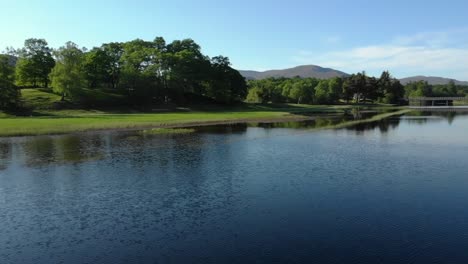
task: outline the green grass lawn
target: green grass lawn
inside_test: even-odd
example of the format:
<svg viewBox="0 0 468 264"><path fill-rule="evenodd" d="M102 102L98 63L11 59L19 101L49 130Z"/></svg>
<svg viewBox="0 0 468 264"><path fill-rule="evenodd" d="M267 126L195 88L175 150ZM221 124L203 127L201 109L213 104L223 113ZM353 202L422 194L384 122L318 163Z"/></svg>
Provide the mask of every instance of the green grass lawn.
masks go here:
<svg viewBox="0 0 468 264"><path fill-rule="evenodd" d="M54 94L50 90L46 89L21 89L21 97L23 108L39 110L44 109L52 109L55 103L60 102L61 96Z"/></svg>
<svg viewBox="0 0 468 264"><path fill-rule="evenodd" d="M9 136L32 135L64 133L103 129L116 129L146 127L168 126L178 124L189 124L218 121L267 119L284 117L291 114L284 112L279 112L275 111L269 112L256 111L226 112L193 112L171 113L128 114L109 114L90 112L80 112L80 113L68 111L65 116L62 112L56 116L26 117L20 117L0 118L0 136Z"/></svg>
<svg viewBox="0 0 468 264"><path fill-rule="evenodd" d="M49 91L41 89L23 89L22 94L23 104L33 110L34 116L26 117L19 117L0 113L0 136L17 136L66 133L107 129L123 129L164 127L188 124L192 125L210 122L261 120L269 120L295 118L305 115L335 113L341 113L355 106L343 105L332 106L318 105L272 104L267 105L255 104L246 104L228 107L216 106L202 106L173 109L169 112L158 109L154 110L160 112L144 113L127 110L106 111L100 110L79 110L75 109L61 110L53 110L52 104L60 102L60 96L53 94ZM374 109L389 108L389 106L367 106Z"/></svg>

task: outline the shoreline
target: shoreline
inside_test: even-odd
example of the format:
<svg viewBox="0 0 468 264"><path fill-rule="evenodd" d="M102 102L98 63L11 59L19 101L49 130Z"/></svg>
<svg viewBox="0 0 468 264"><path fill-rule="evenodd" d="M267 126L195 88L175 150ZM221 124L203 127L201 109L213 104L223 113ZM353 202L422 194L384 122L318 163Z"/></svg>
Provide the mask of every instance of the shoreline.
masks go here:
<svg viewBox="0 0 468 264"><path fill-rule="evenodd" d="M230 125L248 123L274 123L293 122L310 121L320 117L336 117L341 115L338 113L325 113L321 114L316 114L312 116L286 116L274 118L275 117L255 118L229 119L221 120L194 121L167 123L163 123L151 125L136 125L129 127L111 127L93 128L74 131L70 131L38 133L22 133L0 134L0 139L20 137L52 136L65 135L88 134L95 133L118 132L127 132L138 131L162 128L172 129L179 128L191 128L207 126L226 125Z"/></svg>
<svg viewBox="0 0 468 264"><path fill-rule="evenodd" d="M50 112L43 116L0 118L0 138L33 136L70 134L109 131L131 131L164 128L185 128L205 126L247 123L259 123L294 122L312 120L323 117L340 117L354 107L349 105L333 106L325 106L284 105L286 108L275 108L271 106L258 106L254 108L220 109L209 111L168 112L164 113L116 113L88 110ZM360 109L363 112L377 112L384 109L397 111L402 108L394 107L380 107L371 106Z"/></svg>

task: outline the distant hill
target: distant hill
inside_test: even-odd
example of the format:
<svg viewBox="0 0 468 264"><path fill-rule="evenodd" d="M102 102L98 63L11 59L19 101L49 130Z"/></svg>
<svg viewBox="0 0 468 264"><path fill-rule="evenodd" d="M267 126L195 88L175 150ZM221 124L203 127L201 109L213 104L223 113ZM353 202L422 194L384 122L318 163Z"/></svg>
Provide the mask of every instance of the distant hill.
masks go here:
<svg viewBox="0 0 468 264"><path fill-rule="evenodd" d="M423 81L427 81L429 84L434 85L443 85L447 84L452 80L454 81L456 85L468 85L468 81L460 81L452 79L440 77L428 76L412 76L414 77L409 77L400 79L400 82L404 85L405 85L411 82Z"/></svg>
<svg viewBox="0 0 468 264"><path fill-rule="evenodd" d="M328 68L323 68L319 66L313 65L306 65L302 66L299 66L292 68L280 70L271 70L262 72L247 70L238 70L246 79L263 79L273 77L278 78L282 77L291 78L298 76L304 78L311 78L326 79L336 77L344 77L349 76L348 74L340 71Z"/></svg>

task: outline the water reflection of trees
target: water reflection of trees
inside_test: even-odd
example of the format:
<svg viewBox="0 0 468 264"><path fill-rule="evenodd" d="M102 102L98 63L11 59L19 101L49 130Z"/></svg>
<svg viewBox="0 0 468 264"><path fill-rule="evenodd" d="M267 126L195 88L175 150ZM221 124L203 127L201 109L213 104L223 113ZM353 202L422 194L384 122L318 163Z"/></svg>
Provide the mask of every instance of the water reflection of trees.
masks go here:
<svg viewBox="0 0 468 264"><path fill-rule="evenodd" d="M377 129L381 132L379 133L385 134L392 130L396 129L399 125L400 123L400 119L398 118L388 118L373 122L365 122L354 125L355 126L346 127L347 130L356 131L356 133L360 133Z"/></svg>
<svg viewBox="0 0 468 264"><path fill-rule="evenodd" d="M12 159L12 145L8 142L0 142L0 170L3 170L7 168L8 164Z"/></svg>
<svg viewBox="0 0 468 264"><path fill-rule="evenodd" d="M106 133L54 136L48 136L20 138L0 143L0 169L5 169L8 163L13 159L12 154L13 146L17 146L17 160L26 166L31 167L53 164L80 163L90 161L102 160L106 157L118 162L124 162L137 168L149 162L155 163L162 168L173 168L175 159L186 164L194 164L199 163L206 145L213 142L214 138L207 139L208 135L223 134L229 133L238 134L244 133L248 128L245 124L226 126L219 126L201 129L200 133L181 135L144 135L138 132L122 133ZM226 139L219 137L220 141Z"/></svg>
<svg viewBox="0 0 468 264"><path fill-rule="evenodd" d="M149 162L156 164L161 168L169 170L175 166L174 159L187 164L196 164L201 162L206 152L207 145L227 140L224 136L216 136L225 134L240 135L246 132L249 127L259 127L267 129L281 128L294 129L343 128L360 133L377 129L382 133L386 133L398 127L402 119L405 123L422 125L428 122L442 122L446 121L450 124L459 117L468 115L468 113L435 111L436 112L413 112L405 115L404 119L393 117L373 122L365 121L377 114L377 112L364 112L355 110L343 115L325 116L302 122L258 123L222 125L196 128L196 133L184 135L144 135L138 132L114 133L106 133L20 138L0 141L0 169L4 171L13 158L13 150L15 150L15 156L27 166L40 166L50 164L78 163L99 160L109 156L112 161L125 162L136 168ZM351 121L352 126L345 126ZM354 124L360 120L364 122ZM198 167L193 166L195 171Z"/></svg>
<svg viewBox="0 0 468 264"><path fill-rule="evenodd" d="M350 122L363 120L363 122L356 125L352 125L345 128L351 130L362 131L374 129L378 127L385 134L389 129L398 127L399 122L396 118L389 122L389 119L368 123L364 120L371 118L380 113L375 111L361 111L358 109L354 109L347 112L343 115L338 115L319 117L312 120L293 122L267 123L251 123L250 126L259 127L270 129L276 128L299 129L309 129L332 128L340 128Z"/></svg>
<svg viewBox="0 0 468 264"><path fill-rule="evenodd" d="M425 124L428 122L433 122L442 121L446 120L450 125L459 117L468 116L468 112L446 110L446 111L439 110L437 111L415 111L408 114L407 115L407 119L406 119L408 123L417 124ZM410 118L412 117L417 117L415 118ZM426 117L430 117L431 118L426 118Z"/></svg>
<svg viewBox="0 0 468 264"><path fill-rule="evenodd" d="M319 117L312 120L300 121L289 122L267 123L249 123L249 126L254 127L259 127L269 129L279 128L294 129L313 129L331 127L342 124L343 123L349 121L349 117L343 116L334 116L330 117Z"/></svg>
<svg viewBox="0 0 468 264"><path fill-rule="evenodd" d="M249 124L244 123L240 123L238 124L219 125L211 126L205 126L197 127L195 128L198 133L222 134L241 134L247 131L248 125Z"/></svg>
<svg viewBox="0 0 468 264"><path fill-rule="evenodd" d="M20 155L27 166L38 166L52 163L73 163L101 159L104 155L101 147L103 143L101 136L97 135L64 135L66 136L36 137L29 138L21 143L22 146Z"/></svg>
<svg viewBox="0 0 468 264"><path fill-rule="evenodd" d="M123 232L130 237L137 237L149 245L158 239L171 242L195 234L206 234L211 226L206 224L215 217L219 223L228 223L233 211L233 177L239 174L238 157L244 153L243 148L248 144L236 144L224 143L226 137L215 134L198 133L183 135L145 135L134 132L124 132L24 138L14 139L0 145L0 160L14 159L23 166L14 169L16 175L26 175L31 191L21 196L23 203L31 204L33 209L42 212L33 214L39 227L48 228L51 213L59 212L70 217L74 217L79 214L88 215L90 211L99 213L104 227L114 227L116 232L101 232L102 236L113 238L115 233ZM116 216L120 223L131 223L136 228L151 224L152 228L144 231L149 235L128 234L127 230L118 229L123 225L111 224ZM97 219L90 217L79 217L67 223L79 224L83 233L102 229L91 226ZM37 170L30 166L46 165L51 165ZM89 198L85 197L101 190L100 194ZM96 155L100 161L94 165ZM62 204L68 204L68 208L61 208Z"/></svg>

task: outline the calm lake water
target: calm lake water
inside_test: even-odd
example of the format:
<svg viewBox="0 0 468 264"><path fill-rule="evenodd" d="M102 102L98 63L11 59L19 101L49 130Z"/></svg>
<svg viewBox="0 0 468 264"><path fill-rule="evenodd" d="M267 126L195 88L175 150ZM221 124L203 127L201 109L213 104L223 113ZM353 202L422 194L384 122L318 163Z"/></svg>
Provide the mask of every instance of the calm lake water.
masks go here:
<svg viewBox="0 0 468 264"><path fill-rule="evenodd" d="M316 130L312 128L335 124L353 118L324 119L299 123L234 125L200 128L197 133L181 135L146 135L136 132L107 132L76 135L6 138L0 139L0 264L81 263L381 263L468 263L468 115L452 113L412 113L406 115L336 130Z"/></svg>

